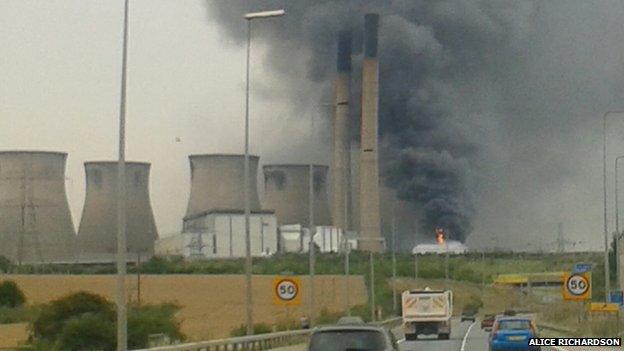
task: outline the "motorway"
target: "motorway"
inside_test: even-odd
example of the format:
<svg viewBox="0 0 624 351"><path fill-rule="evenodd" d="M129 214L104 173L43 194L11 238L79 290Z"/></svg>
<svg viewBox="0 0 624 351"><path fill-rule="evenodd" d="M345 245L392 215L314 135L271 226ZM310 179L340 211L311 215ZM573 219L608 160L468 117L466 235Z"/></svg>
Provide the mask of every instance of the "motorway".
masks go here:
<svg viewBox="0 0 624 351"><path fill-rule="evenodd" d="M458 319L453 319L451 326L452 333L450 340L439 340L432 338L423 338L416 341L405 341L404 337L400 329L393 330L399 341L400 350L405 351L488 351L488 333L481 329L479 321L475 323L469 322L460 323ZM542 351L586 351L588 348L576 347L556 348L542 347ZM606 348L592 347L591 351L601 351L622 350L619 348Z"/></svg>
<svg viewBox="0 0 624 351"><path fill-rule="evenodd" d="M458 319L453 319L451 325L451 336L449 340L438 340L433 337L420 336L419 340L413 341L405 341L404 336L400 328L393 331L399 340L399 346L402 351L483 351L488 350L487 340L489 334L481 330L478 323L472 324L472 322L464 322L460 323Z"/></svg>
<svg viewBox="0 0 624 351"><path fill-rule="evenodd" d="M480 329L480 323L465 322L461 323L458 319L453 319L451 327L452 331L450 340L438 340L432 337L427 338L423 336L415 341L406 341L400 327L392 330L399 341L399 347L401 351L488 351L488 333ZM587 351L589 348L575 347L557 348L543 347L542 351ZM303 351L307 349L303 344L283 348L275 349L281 351ZM591 351L607 351L622 350L619 348L609 348L591 347Z"/></svg>

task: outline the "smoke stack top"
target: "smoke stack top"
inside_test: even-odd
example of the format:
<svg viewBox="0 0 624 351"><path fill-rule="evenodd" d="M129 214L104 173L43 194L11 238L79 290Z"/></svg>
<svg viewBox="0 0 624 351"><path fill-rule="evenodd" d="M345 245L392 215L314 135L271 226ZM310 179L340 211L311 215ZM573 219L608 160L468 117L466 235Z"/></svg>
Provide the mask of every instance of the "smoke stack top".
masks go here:
<svg viewBox="0 0 624 351"><path fill-rule="evenodd" d="M346 31L341 31L338 36L337 64L337 70L340 72L350 72L352 67L351 61L352 47L352 37L350 32Z"/></svg>
<svg viewBox="0 0 624 351"><path fill-rule="evenodd" d="M379 19L379 15L374 13L370 13L365 15L364 32L364 53L365 57L372 58L377 57L378 47L378 35Z"/></svg>

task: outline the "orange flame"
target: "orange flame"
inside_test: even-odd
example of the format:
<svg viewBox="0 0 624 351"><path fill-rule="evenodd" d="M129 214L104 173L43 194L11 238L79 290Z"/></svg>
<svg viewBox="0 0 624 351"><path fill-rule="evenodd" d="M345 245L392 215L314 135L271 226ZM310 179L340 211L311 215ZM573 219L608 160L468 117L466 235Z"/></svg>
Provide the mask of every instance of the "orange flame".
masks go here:
<svg viewBox="0 0 624 351"><path fill-rule="evenodd" d="M436 231L436 240L439 245L444 245L445 241L445 234L443 229L439 228L437 228Z"/></svg>

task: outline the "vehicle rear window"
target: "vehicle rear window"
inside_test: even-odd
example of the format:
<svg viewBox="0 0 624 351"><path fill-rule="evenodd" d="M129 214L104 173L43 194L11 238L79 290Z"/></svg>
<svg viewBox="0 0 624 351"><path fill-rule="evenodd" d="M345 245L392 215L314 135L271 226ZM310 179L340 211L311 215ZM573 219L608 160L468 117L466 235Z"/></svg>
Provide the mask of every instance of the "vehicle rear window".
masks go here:
<svg viewBox="0 0 624 351"><path fill-rule="evenodd" d="M503 320L499 322L498 327L499 330L527 330L531 328L530 321L528 320Z"/></svg>
<svg viewBox="0 0 624 351"><path fill-rule="evenodd" d="M314 333L311 337L309 351L382 351L386 349L386 341L385 337L382 333L374 331L346 330L344 331L330 331Z"/></svg>

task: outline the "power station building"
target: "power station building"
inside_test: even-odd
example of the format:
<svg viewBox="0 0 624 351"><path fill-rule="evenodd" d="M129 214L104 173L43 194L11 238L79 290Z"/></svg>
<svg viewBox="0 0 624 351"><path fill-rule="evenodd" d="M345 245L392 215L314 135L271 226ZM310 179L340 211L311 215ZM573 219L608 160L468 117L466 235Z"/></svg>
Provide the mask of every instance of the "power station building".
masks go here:
<svg viewBox="0 0 624 351"><path fill-rule="evenodd" d="M310 169L312 169L312 181L314 212L314 226L331 225L331 217L328 196L328 167L324 165L290 164L273 164L263 166L265 184L264 207L274 209L279 226L284 225L300 224L308 228L310 213L309 209L310 193Z"/></svg>
<svg viewBox="0 0 624 351"><path fill-rule="evenodd" d="M0 254L17 263L49 263L73 260L75 243L75 232L65 190L65 171L67 154L59 152L27 151L5 151L0 153Z"/></svg>
<svg viewBox="0 0 624 351"><path fill-rule="evenodd" d="M255 256L264 256L273 254L278 251L277 221L273 210L262 210L257 190L257 173L259 160L258 156L249 156L249 178L244 178L244 156L233 154L204 154L189 156L191 175L191 187L187 211L183 221L183 229L181 234L159 240L157 244L158 253L179 252L192 257L244 257L246 250L245 236L244 187L246 181L249 188L250 210L250 228L251 254Z"/></svg>
<svg viewBox="0 0 624 351"><path fill-rule="evenodd" d="M378 36L379 14L366 14L365 19L364 46L364 58L362 64L362 94L360 162L359 173L359 198L360 204L359 208L360 224L360 246L361 250L377 252L382 251L384 246L381 233L379 179L378 140L378 111L379 67L377 55L378 47Z"/></svg>
<svg viewBox="0 0 624 351"><path fill-rule="evenodd" d="M98 262L114 260L117 249L117 176L118 166L116 161L105 161L103 162L88 162L84 164L86 175L86 195L80 224L78 232L78 262ZM127 245L129 254L140 254L150 257L154 252L154 243L158 236L149 195L149 184L150 164L141 162L126 162L126 199Z"/></svg>

